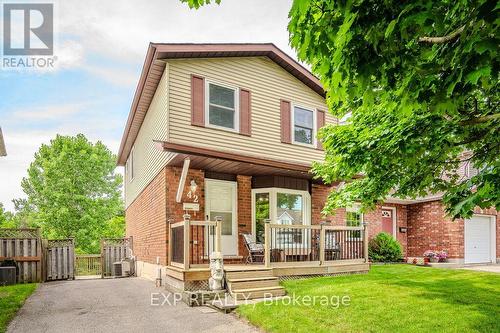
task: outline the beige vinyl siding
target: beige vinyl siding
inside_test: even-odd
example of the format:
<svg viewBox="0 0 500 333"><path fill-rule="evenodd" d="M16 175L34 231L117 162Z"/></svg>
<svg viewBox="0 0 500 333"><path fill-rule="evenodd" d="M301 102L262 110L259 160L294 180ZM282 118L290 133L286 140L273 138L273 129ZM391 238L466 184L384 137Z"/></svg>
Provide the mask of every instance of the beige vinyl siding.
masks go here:
<svg viewBox="0 0 500 333"><path fill-rule="evenodd" d="M328 111L324 99L296 78L266 57L248 57L242 58L182 59L168 60L169 70L170 142L194 145L214 149L257 156L291 162L310 163L314 160L321 160L324 156L323 151L298 145L281 143L280 128L280 99L288 100L301 106ZM252 132L250 137L218 129L197 127L191 125L191 74L196 74L217 82L225 83L251 90L251 110ZM326 111L325 123L333 123L337 121Z"/></svg>
<svg viewBox="0 0 500 333"><path fill-rule="evenodd" d="M125 187L125 206L128 207L141 192L154 178L170 160L175 154L164 152L155 147L153 140L160 140L164 141L168 140L168 65L167 65L137 137L133 147L134 155L134 177L131 181L128 169L124 179Z"/></svg>

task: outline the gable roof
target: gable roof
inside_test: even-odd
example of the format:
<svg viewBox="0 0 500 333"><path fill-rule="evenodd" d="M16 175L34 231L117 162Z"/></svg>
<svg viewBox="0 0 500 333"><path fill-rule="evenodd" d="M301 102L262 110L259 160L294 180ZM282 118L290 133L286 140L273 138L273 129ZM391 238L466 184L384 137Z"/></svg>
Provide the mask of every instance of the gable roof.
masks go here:
<svg viewBox="0 0 500 333"><path fill-rule="evenodd" d="M248 44L176 44L150 43L143 66L123 135L118 154L117 165L124 165L141 126L163 73L165 66L164 60L178 58L204 58L227 57L254 57L263 56L267 57L283 68L321 96L325 98L325 92L318 78L288 55L271 43Z"/></svg>

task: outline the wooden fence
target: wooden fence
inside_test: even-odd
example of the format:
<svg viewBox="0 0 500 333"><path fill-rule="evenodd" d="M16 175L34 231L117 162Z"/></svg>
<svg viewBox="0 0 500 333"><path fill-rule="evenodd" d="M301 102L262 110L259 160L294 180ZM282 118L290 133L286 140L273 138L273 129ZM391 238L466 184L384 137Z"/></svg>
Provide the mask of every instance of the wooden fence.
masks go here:
<svg viewBox="0 0 500 333"><path fill-rule="evenodd" d="M132 238L108 239L103 239L101 242L101 277L107 277L112 276L113 270L113 263L121 261L122 259L130 257L130 253L132 246Z"/></svg>
<svg viewBox="0 0 500 333"><path fill-rule="evenodd" d="M46 243L44 247L44 255L46 271L45 278L46 281L75 279L74 268L75 255L74 252L74 239L70 238L71 239L49 240L43 241Z"/></svg>
<svg viewBox="0 0 500 333"><path fill-rule="evenodd" d="M39 229L12 229L4 228L0 230L0 261L7 260L14 260L17 265L18 280L20 283L35 282L41 282L43 279L42 254L42 247Z"/></svg>
<svg viewBox="0 0 500 333"><path fill-rule="evenodd" d="M101 254L83 254L81 255L76 255L75 272L75 276L80 276L101 275Z"/></svg>

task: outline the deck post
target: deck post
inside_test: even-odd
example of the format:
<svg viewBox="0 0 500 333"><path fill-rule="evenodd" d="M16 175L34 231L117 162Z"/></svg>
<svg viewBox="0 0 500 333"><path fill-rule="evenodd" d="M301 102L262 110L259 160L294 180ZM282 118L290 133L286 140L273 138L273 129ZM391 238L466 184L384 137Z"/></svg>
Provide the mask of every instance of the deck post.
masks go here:
<svg viewBox="0 0 500 333"><path fill-rule="evenodd" d="M189 214L185 214L183 215L184 221L184 262L184 269L189 269L190 264L189 260L190 258L189 253L190 248L189 244L190 234L190 216Z"/></svg>
<svg viewBox="0 0 500 333"><path fill-rule="evenodd" d="M222 217L218 216L215 217L216 223L216 236L215 247L214 252L221 252L221 230L222 226L221 225L222 221Z"/></svg>
<svg viewBox="0 0 500 333"><path fill-rule="evenodd" d="M265 267L270 267L270 241L271 235L270 220L266 219L264 224L265 228L264 247L264 261Z"/></svg>
<svg viewBox="0 0 500 333"><path fill-rule="evenodd" d="M172 226L171 226L173 221L172 219L168 219L167 224L168 222L168 229L167 240L168 242L167 247L168 251L167 256L167 265L170 265L171 263L173 246L172 241Z"/></svg>
<svg viewBox="0 0 500 333"><path fill-rule="evenodd" d="M366 263L370 262L369 261L368 246L368 222L363 222L363 228L364 226L363 234L363 238L364 254L364 258Z"/></svg>
<svg viewBox="0 0 500 333"><path fill-rule="evenodd" d="M325 223L320 223L321 228L320 231L320 236L319 243L320 241L319 248L319 255L320 265L323 265L325 260L325 238L326 230L323 228L324 224Z"/></svg>

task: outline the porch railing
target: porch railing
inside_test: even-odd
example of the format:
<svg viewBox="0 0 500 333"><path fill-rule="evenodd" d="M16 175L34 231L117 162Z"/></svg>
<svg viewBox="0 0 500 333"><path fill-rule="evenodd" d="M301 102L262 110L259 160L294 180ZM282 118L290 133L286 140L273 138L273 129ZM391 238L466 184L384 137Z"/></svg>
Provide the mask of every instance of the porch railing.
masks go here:
<svg viewBox="0 0 500 333"><path fill-rule="evenodd" d="M169 233L170 237L169 246L168 257L170 265L185 269L199 267L208 267L210 254L215 251L220 252L221 236L221 220L211 221L191 221L189 215L185 215L183 221L174 223L169 223Z"/></svg>
<svg viewBox="0 0 500 333"><path fill-rule="evenodd" d="M368 262L368 240L367 223L359 227L316 225L285 225L269 223L265 223L264 263L266 267L292 266L299 265L322 265L330 263L361 263ZM191 221L189 215L185 215L183 221L169 224L168 262L173 266L185 269L201 267L208 267L210 254L215 251L221 253L221 219L217 217L216 221Z"/></svg>
<svg viewBox="0 0 500 333"><path fill-rule="evenodd" d="M359 263L368 262L368 240L367 223L359 227L316 225L286 225L266 223L265 228L264 261L265 266L269 267L305 264L314 264L321 265L334 262Z"/></svg>

